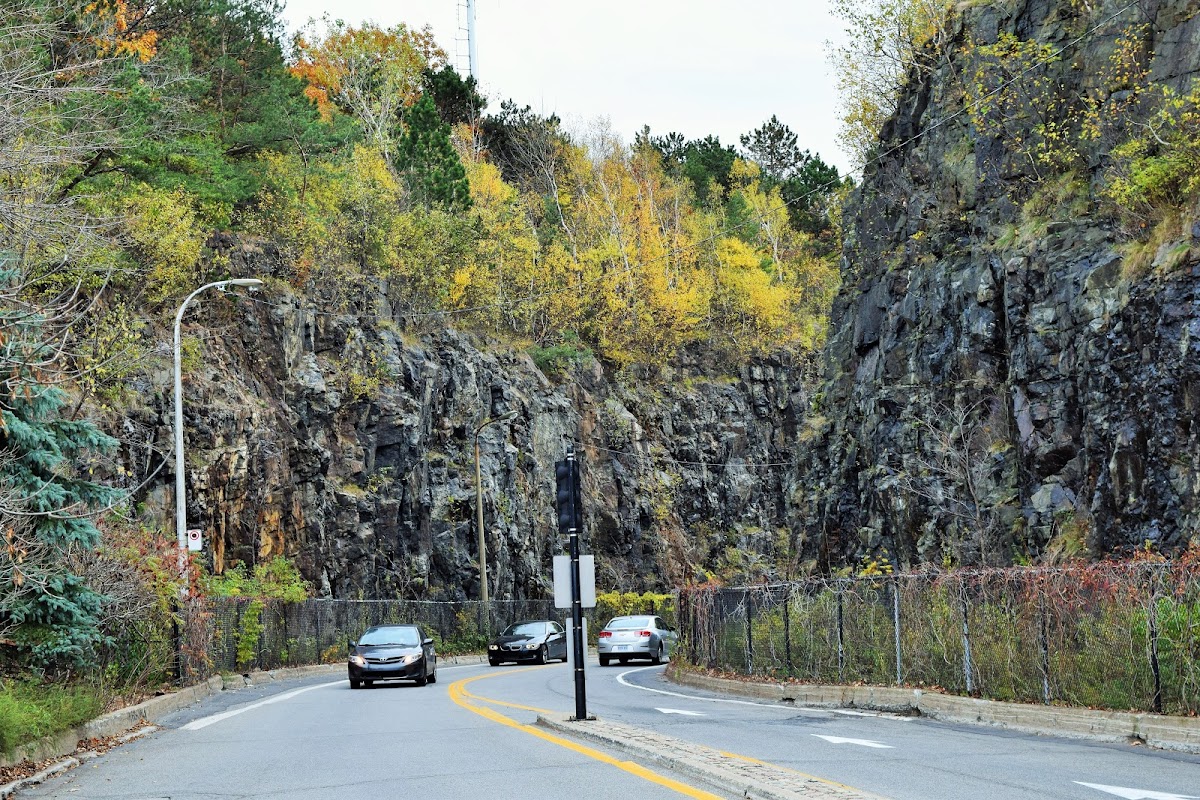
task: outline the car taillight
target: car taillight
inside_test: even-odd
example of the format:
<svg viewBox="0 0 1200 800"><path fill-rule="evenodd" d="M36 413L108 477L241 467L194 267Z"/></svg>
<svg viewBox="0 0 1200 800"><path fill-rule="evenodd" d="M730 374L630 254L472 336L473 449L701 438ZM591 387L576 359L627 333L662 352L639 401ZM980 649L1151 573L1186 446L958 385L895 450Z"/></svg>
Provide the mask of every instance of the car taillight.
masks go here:
<svg viewBox="0 0 1200 800"><path fill-rule="evenodd" d="M648 630L643 630L638 633L639 637L646 638L652 636L652 632Z"/></svg>
<svg viewBox="0 0 1200 800"><path fill-rule="evenodd" d="M598 635L599 638L608 638L612 636L612 633L609 631L601 631Z"/></svg>

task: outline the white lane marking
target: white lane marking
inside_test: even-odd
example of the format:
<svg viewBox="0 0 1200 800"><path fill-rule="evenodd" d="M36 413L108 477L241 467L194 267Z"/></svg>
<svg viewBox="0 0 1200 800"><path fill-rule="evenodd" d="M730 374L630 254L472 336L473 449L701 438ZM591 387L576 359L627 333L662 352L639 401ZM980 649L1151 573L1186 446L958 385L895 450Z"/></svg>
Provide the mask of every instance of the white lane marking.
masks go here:
<svg viewBox="0 0 1200 800"><path fill-rule="evenodd" d="M662 708L656 707L656 710L666 714L672 714L692 716L704 716L704 714L700 712L667 708Z"/></svg>
<svg viewBox="0 0 1200 800"><path fill-rule="evenodd" d="M617 676L617 682L627 687L654 693L691 700L752 706L791 712L800 712L815 715L822 715L824 712L801 708L793 708L787 706L726 698L718 698L698 696L632 684L625 679L627 675L646 670L660 668L653 666L649 666L625 671Z"/></svg>
<svg viewBox="0 0 1200 800"><path fill-rule="evenodd" d="M1130 800L1198 800L1195 796L1112 786L1074 781L1074 783Z"/></svg>
<svg viewBox="0 0 1200 800"><path fill-rule="evenodd" d="M215 723L263 706L287 700L300 694L314 690L344 684L345 680L320 684L315 686L306 687L271 697L255 703L230 710L196 720L181 726L181 730L199 730Z"/></svg>
<svg viewBox="0 0 1200 800"><path fill-rule="evenodd" d="M894 749L892 746L871 740L812 734L814 737L823 739L833 744L850 744L872 748L885 749Z"/></svg>
<svg viewBox="0 0 1200 800"><path fill-rule="evenodd" d="M726 698L718 698L693 695L636 685L626 681L625 676L638 672L659 667L650 666L623 671L617 677L618 683L630 688L691 700L752 706L818 716L830 713L836 713L877 718L891 719L908 722L915 718L881 712L876 713L839 709L817 709L770 703L764 703Z"/></svg>

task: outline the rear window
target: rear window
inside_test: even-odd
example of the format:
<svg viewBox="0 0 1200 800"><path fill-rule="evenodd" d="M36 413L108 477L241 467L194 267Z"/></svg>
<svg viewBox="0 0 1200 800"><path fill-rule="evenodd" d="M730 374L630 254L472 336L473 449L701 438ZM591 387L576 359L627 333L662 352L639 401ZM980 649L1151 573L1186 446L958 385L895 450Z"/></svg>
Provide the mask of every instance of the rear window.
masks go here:
<svg viewBox="0 0 1200 800"><path fill-rule="evenodd" d="M651 627L652 618L648 617L620 617L612 619L606 627L611 630L636 629Z"/></svg>

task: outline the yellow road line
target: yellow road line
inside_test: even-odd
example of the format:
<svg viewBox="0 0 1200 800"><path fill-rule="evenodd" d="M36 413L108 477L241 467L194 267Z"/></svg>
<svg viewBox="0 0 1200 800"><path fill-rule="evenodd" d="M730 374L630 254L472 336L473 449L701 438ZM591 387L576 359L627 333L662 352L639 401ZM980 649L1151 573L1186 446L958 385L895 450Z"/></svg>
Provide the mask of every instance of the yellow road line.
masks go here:
<svg viewBox="0 0 1200 800"><path fill-rule="evenodd" d="M459 689L464 697L469 698L496 705L530 711L545 715L559 713L549 710L503 701L474 694L460 685ZM526 667L513 670L508 670L503 673L498 673L481 676L457 682L461 684L473 680L491 677L501 677L535 669L539 669L543 667Z"/></svg>
<svg viewBox="0 0 1200 800"><path fill-rule="evenodd" d="M695 788L663 776L633 762L621 761L595 749L564 739L530 725L522 724L491 709L471 704L469 698L497 702L471 694L464 686L469 683L498 675L482 675L457 681L448 687L449 696L457 705L495 722L517 729L590 758L615 767L648 781L660 785L697 800L723 800L718 796ZM514 674L510 671L503 674Z"/></svg>

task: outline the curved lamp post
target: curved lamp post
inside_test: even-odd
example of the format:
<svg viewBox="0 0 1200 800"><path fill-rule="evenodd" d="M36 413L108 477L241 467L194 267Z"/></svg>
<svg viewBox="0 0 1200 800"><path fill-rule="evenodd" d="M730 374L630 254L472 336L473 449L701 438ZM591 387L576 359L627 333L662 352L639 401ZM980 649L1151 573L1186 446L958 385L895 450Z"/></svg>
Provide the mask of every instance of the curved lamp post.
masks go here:
<svg viewBox="0 0 1200 800"><path fill-rule="evenodd" d="M478 549L481 583L481 611L486 621L491 622L487 609L489 598L486 559L486 550L482 496L479 436L485 427L494 423L510 421L518 416L518 411L511 411L497 417L484 419L475 429L474 440L476 483L475 481L477 519Z"/></svg>
<svg viewBox="0 0 1200 800"><path fill-rule="evenodd" d="M251 278L222 280L206 284L192 292L181 304L175 317L174 326L174 419L176 486L176 518L177 540L179 552L179 572L181 579L181 595L187 596L186 576L187 554L186 508L182 398L181 355L181 336L180 329L182 317L188 304L196 295L210 288L217 288L223 291L230 286L256 288L263 285L263 281Z"/></svg>

